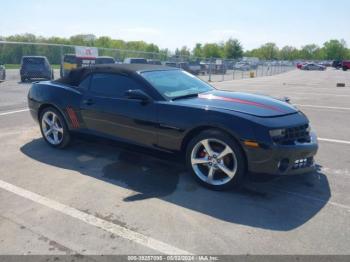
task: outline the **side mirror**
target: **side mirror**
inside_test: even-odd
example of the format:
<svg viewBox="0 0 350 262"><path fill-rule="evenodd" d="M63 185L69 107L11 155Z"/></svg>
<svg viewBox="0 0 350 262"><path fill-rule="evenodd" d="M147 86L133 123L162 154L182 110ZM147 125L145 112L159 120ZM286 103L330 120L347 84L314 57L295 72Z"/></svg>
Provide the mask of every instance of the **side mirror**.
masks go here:
<svg viewBox="0 0 350 262"><path fill-rule="evenodd" d="M139 89L134 89L136 90L127 90L125 93L125 95L128 99L139 100L144 103L150 102L153 99L143 91Z"/></svg>

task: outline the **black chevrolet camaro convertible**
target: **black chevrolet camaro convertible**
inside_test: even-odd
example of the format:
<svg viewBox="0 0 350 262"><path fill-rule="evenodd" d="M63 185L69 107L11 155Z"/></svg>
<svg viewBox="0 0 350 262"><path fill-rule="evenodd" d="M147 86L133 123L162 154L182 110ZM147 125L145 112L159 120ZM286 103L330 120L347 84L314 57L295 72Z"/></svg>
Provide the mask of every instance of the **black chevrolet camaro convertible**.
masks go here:
<svg viewBox="0 0 350 262"><path fill-rule="evenodd" d="M265 96L236 92L219 91L192 75L180 69L152 65L101 65L88 68L82 68L71 71L69 75L56 81L48 81L33 83L28 95L28 103L32 116L39 123L43 138L53 147L63 148L69 144L72 133L87 133L166 151L185 153L187 166L197 181L212 189L226 189L240 184L247 172L285 175L306 173L314 170L314 157L318 148L316 136L310 130L309 121L303 113L289 103Z"/></svg>

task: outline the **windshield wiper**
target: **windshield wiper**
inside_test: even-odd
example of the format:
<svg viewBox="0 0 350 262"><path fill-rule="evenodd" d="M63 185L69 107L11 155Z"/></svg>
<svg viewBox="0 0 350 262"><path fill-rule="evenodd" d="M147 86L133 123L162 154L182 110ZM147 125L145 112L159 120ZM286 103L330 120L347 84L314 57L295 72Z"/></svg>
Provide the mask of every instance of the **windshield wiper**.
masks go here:
<svg viewBox="0 0 350 262"><path fill-rule="evenodd" d="M180 96L177 96L177 97L170 99L174 101L175 100L183 99L187 98L196 97L198 96L198 93L191 93L193 94L189 94Z"/></svg>

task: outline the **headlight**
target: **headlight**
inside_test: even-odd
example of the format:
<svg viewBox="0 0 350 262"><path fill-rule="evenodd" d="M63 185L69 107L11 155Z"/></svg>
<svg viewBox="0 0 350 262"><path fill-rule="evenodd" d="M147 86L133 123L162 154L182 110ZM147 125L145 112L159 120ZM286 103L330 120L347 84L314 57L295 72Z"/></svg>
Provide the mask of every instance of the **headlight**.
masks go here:
<svg viewBox="0 0 350 262"><path fill-rule="evenodd" d="M269 131L271 137L274 138L280 138L284 137L286 133L286 129L274 129Z"/></svg>

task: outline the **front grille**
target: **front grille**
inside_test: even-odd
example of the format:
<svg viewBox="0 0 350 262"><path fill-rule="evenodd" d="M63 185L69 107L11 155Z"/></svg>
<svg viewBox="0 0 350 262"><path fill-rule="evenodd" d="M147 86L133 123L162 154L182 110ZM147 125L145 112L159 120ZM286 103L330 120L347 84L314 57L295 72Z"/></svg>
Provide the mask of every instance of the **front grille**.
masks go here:
<svg viewBox="0 0 350 262"><path fill-rule="evenodd" d="M275 140L276 143L286 145L298 143L306 143L310 142L310 138L309 125L307 124L306 124L294 127L286 128L285 131L284 135L276 139Z"/></svg>

